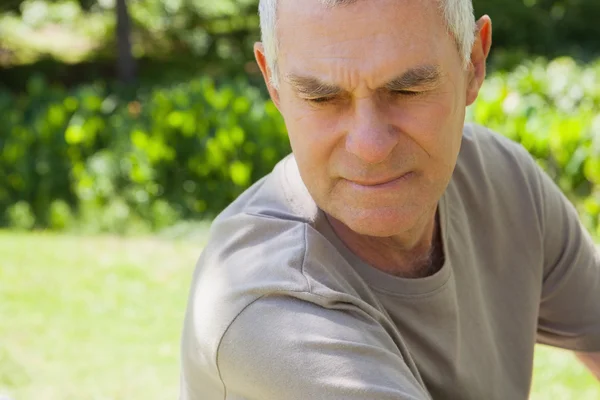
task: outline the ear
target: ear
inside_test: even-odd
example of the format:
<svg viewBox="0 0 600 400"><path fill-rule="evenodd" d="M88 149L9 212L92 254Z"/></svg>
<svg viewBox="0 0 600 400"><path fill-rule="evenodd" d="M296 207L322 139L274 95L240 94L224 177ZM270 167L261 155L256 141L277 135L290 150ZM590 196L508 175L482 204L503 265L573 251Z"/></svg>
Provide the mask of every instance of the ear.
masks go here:
<svg viewBox="0 0 600 400"><path fill-rule="evenodd" d="M476 37L471 54L471 65L469 69L469 73L466 100L467 98L467 106L472 104L477 98L480 89L483 84L486 74L486 63L490 50L492 42L492 25L490 17L485 15L477 21L477 28Z"/></svg>
<svg viewBox="0 0 600 400"><path fill-rule="evenodd" d="M268 64L263 44L261 42L257 42L254 46L254 53L255 57L264 79L269 93L271 98L278 110L280 106L279 91L274 87L272 82L273 74Z"/></svg>

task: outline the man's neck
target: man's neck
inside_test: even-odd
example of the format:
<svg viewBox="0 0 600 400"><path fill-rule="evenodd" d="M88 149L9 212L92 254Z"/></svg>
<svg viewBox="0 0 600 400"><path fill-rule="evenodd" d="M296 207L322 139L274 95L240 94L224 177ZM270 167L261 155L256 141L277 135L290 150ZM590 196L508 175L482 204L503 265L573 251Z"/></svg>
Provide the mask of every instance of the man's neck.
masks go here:
<svg viewBox="0 0 600 400"><path fill-rule="evenodd" d="M442 266L444 262L444 255L438 214L435 209L424 221L421 225L402 235L384 238L365 236L352 231L344 224L329 215L328 218L335 232L346 246L361 259L372 266L386 273L405 278L421 278L435 274Z"/></svg>

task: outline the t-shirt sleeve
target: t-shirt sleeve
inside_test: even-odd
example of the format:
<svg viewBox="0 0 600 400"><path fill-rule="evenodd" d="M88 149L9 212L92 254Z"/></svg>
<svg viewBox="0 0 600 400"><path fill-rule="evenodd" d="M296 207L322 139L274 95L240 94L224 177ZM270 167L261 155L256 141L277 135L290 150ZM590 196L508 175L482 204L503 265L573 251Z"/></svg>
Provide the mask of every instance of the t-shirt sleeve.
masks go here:
<svg viewBox="0 0 600 400"><path fill-rule="evenodd" d="M270 296L259 299L246 308L229 327L220 344L217 361L228 399L243 400L271 400L340 399L414 400L429 399L407 366L392 340L383 327L359 309L332 310L310 302L287 296Z"/></svg>
<svg viewBox="0 0 600 400"><path fill-rule="evenodd" d="M587 231L580 222L577 211L550 178L536 166L540 184L542 228L544 252L544 264L543 283L538 324L538 341L549 345L583 352L600 351L600 252Z"/></svg>

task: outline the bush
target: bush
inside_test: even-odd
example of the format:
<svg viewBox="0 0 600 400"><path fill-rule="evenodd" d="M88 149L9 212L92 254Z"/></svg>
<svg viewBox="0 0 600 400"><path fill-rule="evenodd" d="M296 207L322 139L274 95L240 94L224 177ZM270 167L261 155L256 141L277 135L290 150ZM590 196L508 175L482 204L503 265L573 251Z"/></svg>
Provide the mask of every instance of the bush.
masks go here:
<svg viewBox="0 0 600 400"><path fill-rule="evenodd" d="M49 219L48 223L50 228L54 230L59 231L67 229L71 226L73 222L73 218L71 209L65 201L61 200L56 200L51 203L49 211Z"/></svg>
<svg viewBox="0 0 600 400"><path fill-rule="evenodd" d="M35 222L35 218L32 212L29 204L23 201L20 201L7 208L7 212L6 213L8 218L9 226L14 229L19 230L26 230L30 229L34 226Z"/></svg>
<svg viewBox="0 0 600 400"><path fill-rule="evenodd" d="M212 217L252 183L269 172L282 155L290 152L283 122L272 102L266 101L261 91L239 80L216 88L210 79L202 78L171 86L141 88L132 100L125 100L127 94L111 91L102 84L85 85L69 91L47 85L41 77L29 80L27 93L19 96L0 91L0 113L5 116L0 133L0 208L14 210L2 216L2 224L33 224L22 206L26 204L37 226L61 229L69 226L72 214L85 223L87 230L125 232L133 221L142 230L153 230L167 226L180 219L196 219Z"/></svg>
<svg viewBox="0 0 600 400"><path fill-rule="evenodd" d="M85 85L69 90L48 86L41 77L29 80L27 94L16 95L0 91L0 114L5 117L0 129L0 209L7 210L1 217L0 225L62 229L72 228L76 221L88 231L154 231L184 220L211 218L251 184L272 170L276 162L290 151L283 121L273 104L265 98L263 91L249 85L243 79L216 86L211 79L201 78L170 86L145 86L133 95L119 89L112 90L101 84ZM548 62L541 60L526 62L513 71L493 74L485 85L477 102L468 112L470 118L522 143L539 161L580 209L585 224L600 235L600 101L600 62L581 67L567 57Z"/></svg>

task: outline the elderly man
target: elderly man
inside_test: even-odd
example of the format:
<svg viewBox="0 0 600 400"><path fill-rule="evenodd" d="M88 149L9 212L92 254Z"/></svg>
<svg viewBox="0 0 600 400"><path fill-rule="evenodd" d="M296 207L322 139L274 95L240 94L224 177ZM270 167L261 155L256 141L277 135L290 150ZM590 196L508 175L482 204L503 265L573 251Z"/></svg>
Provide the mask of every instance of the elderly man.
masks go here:
<svg viewBox="0 0 600 400"><path fill-rule="evenodd" d="M475 101L484 79L491 42L491 23L487 15L475 23L471 0L261 0L260 11L263 38L254 51L272 98L285 120L294 154L280 162L274 171L243 194L214 221L209 241L195 271L182 340L182 400L432 399L515 400L528 398L535 342L574 350L599 377L600 345L600 258L590 237L580 225L576 211L521 146L483 128L464 124L465 108Z"/></svg>

